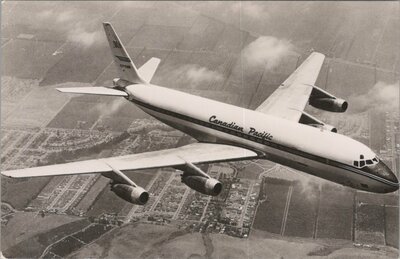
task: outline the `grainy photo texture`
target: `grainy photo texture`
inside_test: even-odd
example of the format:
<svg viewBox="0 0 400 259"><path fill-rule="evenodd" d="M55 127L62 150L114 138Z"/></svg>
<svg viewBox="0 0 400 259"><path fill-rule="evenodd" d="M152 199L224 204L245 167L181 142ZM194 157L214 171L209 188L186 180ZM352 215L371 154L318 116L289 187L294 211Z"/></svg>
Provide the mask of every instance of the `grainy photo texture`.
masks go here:
<svg viewBox="0 0 400 259"><path fill-rule="evenodd" d="M1 1L1 258L249 258L399 258L399 178L400 158L399 71L400 65L399 2L267 1L193 1L132 1L53 1Z"/></svg>

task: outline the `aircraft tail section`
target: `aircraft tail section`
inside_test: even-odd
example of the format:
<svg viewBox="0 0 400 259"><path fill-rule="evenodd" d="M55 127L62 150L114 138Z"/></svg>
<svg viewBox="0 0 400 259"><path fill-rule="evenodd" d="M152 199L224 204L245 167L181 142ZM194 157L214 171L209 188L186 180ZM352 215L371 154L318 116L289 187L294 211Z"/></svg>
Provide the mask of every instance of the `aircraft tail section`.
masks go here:
<svg viewBox="0 0 400 259"><path fill-rule="evenodd" d="M159 65L161 60L157 58L153 57L144 64L138 70L141 76L146 82L150 82L154 75Z"/></svg>
<svg viewBox="0 0 400 259"><path fill-rule="evenodd" d="M119 73L120 78L128 81L132 83L148 83L140 75L136 67L129 56L129 55L125 48L122 44L118 36L115 32L111 24L104 21L103 25L106 35L113 57L116 66Z"/></svg>

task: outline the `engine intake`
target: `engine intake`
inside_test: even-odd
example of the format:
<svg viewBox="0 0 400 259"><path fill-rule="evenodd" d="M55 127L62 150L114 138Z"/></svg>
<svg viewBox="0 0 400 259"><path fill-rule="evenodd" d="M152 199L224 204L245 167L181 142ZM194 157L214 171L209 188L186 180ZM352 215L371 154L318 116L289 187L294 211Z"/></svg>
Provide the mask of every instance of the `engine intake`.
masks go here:
<svg viewBox="0 0 400 259"><path fill-rule="evenodd" d="M335 112L344 112L348 109L348 104L345 100L337 98L331 98L325 97L327 98L311 98L309 102L310 105L316 108L328 111Z"/></svg>
<svg viewBox="0 0 400 259"><path fill-rule="evenodd" d="M149 193L141 187L139 186L133 186L125 184L113 184L111 187L111 191L112 191L119 197L133 204L142 205L146 204L149 198Z"/></svg>
<svg viewBox="0 0 400 259"><path fill-rule="evenodd" d="M186 184L189 187L201 193L208 195L216 196L220 194L222 190L222 183L217 180L213 178L207 178L202 176L192 175L185 175L185 173L182 177L182 182Z"/></svg>

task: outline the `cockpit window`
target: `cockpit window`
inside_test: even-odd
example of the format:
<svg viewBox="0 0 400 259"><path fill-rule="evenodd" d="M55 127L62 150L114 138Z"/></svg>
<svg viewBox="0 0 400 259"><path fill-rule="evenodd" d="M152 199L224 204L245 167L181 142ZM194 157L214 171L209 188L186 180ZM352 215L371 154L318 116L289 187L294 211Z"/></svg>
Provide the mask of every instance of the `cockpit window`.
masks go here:
<svg viewBox="0 0 400 259"><path fill-rule="evenodd" d="M364 159L364 155L360 155L360 160L356 161L358 160L353 161L353 165L358 168L363 168L361 167L368 166L378 164L379 160L379 159L376 155L374 158L370 159Z"/></svg>

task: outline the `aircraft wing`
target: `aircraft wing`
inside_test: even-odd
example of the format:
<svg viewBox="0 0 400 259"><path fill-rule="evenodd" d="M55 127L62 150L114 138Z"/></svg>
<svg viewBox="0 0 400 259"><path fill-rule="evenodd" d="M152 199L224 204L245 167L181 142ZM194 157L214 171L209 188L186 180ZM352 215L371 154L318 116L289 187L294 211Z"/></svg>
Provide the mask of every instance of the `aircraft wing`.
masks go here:
<svg viewBox="0 0 400 259"><path fill-rule="evenodd" d="M266 100L255 110L263 113L277 117L283 118L289 120L298 122L313 90L313 86L317 79L325 57L322 53L313 52Z"/></svg>
<svg viewBox="0 0 400 259"><path fill-rule="evenodd" d="M134 170L156 168L184 165L188 162L193 163L199 163L218 162L256 158L258 157L258 154L250 150L243 148L229 145L205 143L195 143L177 148L163 150L123 156L74 162L62 164L44 166L31 168L3 171L3 175L14 178L30 177L49 176L77 174L101 173L114 172L115 170Z"/></svg>
<svg viewBox="0 0 400 259"><path fill-rule="evenodd" d="M66 88L55 88L59 91L65 93L84 94L100 95L111 96L118 96L125 97L129 95L125 92L120 90L104 87L68 87Z"/></svg>

